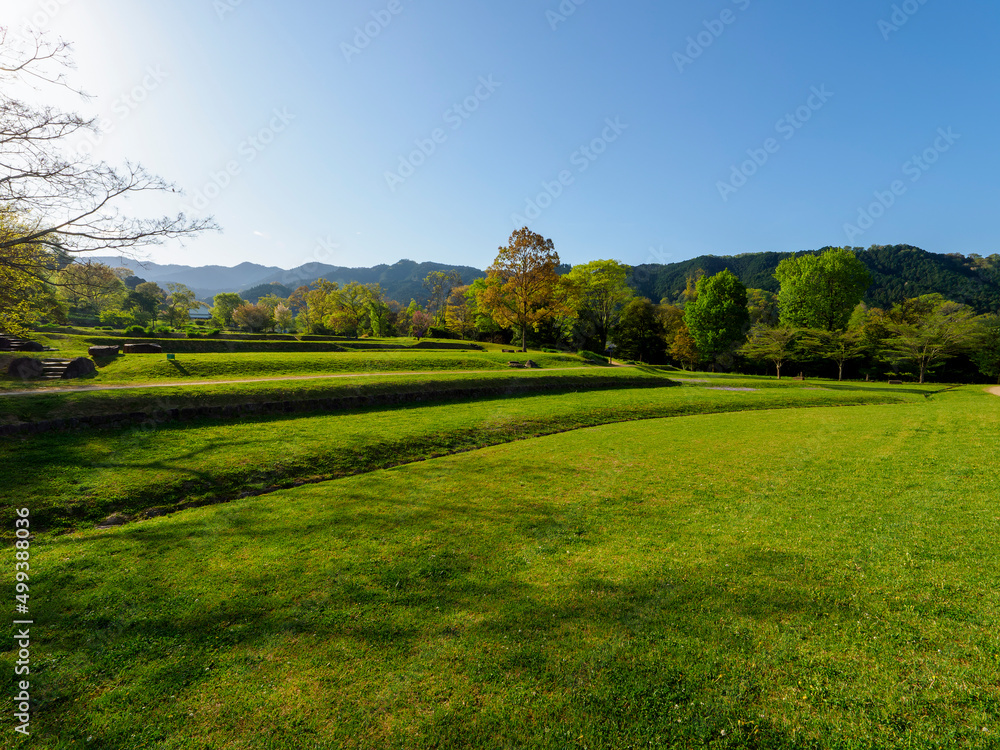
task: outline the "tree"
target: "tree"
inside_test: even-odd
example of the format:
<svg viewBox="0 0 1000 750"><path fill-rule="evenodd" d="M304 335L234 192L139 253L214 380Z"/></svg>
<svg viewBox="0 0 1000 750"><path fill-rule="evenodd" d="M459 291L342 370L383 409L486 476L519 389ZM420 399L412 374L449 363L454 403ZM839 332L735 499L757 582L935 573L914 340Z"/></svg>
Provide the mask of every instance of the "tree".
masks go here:
<svg viewBox="0 0 1000 750"><path fill-rule="evenodd" d="M72 306L84 312L97 315L102 311L121 302L126 293L126 288L112 268L99 262L87 261L71 263L60 271L55 277L60 296Z"/></svg>
<svg viewBox="0 0 1000 750"><path fill-rule="evenodd" d="M488 337L493 343L501 343L502 329L480 302L487 289L487 283L485 278L477 278L470 284L467 294L469 305L474 311L474 316L476 335L479 340L484 340Z"/></svg>
<svg viewBox="0 0 1000 750"><path fill-rule="evenodd" d="M238 293L218 293L213 298L213 306L211 309L211 313L214 323L221 328L230 327L233 323L233 311L245 302Z"/></svg>
<svg viewBox="0 0 1000 750"><path fill-rule="evenodd" d="M428 290L429 294L428 311L434 316L435 324L441 326L445 325L447 302L453 288L462 284L461 276L458 272L454 271L432 271L425 277L423 284Z"/></svg>
<svg viewBox="0 0 1000 750"><path fill-rule="evenodd" d="M632 298L622 310L619 322L614 330L615 353L619 358L651 363L662 362L665 355L664 330L655 306L647 298Z"/></svg>
<svg viewBox="0 0 1000 750"><path fill-rule="evenodd" d="M782 365L791 357L797 334L796 330L788 326L769 327L759 324L751 329L746 342L739 350L744 356L757 361L768 361L775 365L777 377L780 381Z"/></svg>
<svg viewBox="0 0 1000 750"><path fill-rule="evenodd" d="M843 379L843 368L846 362L862 356L866 348L863 331L857 328L844 330L836 330L808 329L803 331L800 342L803 348L815 354L821 358L834 362L838 367L838 382Z"/></svg>
<svg viewBox="0 0 1000 750"><path fill-rule="evenodd" d="M526 340L528 326L534 327L561 312L556 295L558 276L556 272L560 260L552 241L530 231L526 226L510 234L508 247L500 247L498 256L489 268L485 288L479 299L480 306L487 310L495 322L503 328L517 327L521 333L522 351L527 351Z"/></svg>
<svg viewBox="0 0 1000 750"><path fill-rule="evenodd" d="M978 346L973 354L973 361L984 376L997 378L997 384L1000 385L1000 316L994 315L983 316L980 322L980 329Z"/></svg>
<svg viewBox="0 0 1000 750"><path fill-rule="evenodd" d="M769 291L758 289L748 289L747 293L750 328L759 325L774 327L780 323L777 295Z"/></svg>
<svg viewBox="0 0 1000 750"><path fill-rule="evenodd" d="M720 357L732 351L743 338L749 319L747 304L746 289L736 276L727 269L713 276L700 278L697 283L695 299L686 304L684 320L701 354L714 362Z"/></svg>
<svg viewBox="0 0 1000 750"><path fill-rule="evenodd" d="M469 294L471 285L460 285L452 289L447 302L445 322L448 328L457 333L463 340L474 334L476 326L475 296Z"/></svg>
<svg viewBox="0 0 1000 750"><path fill-rule="evenodd" d="M366 302L368 318L373 336L383 337L391 335L391 325L392 309L380 284L365 284L367 292Z"/></svg>
<svg viewBox="0 0 1000 750"><path fill-rule="evenodd" d="M568 279L575 287L576 312L579 320L586 328L585 338L595 342L598 352L606 351L609 333L618 321L625 305L634 297L634 291L626 284L630 268L614 260L596 260L585 264L574 266L568 275Z"/></svg>
<svg viewBox="0 0 1000 750"><path fill-rule="evenodd" d="M290 308L283 304L279 303L274 309L273 315L275 324L283 332L287 332L295 327L294 317Z"/></svg>
<svg viewBox="0 0 1000 750"><path fill-rule="evenodd" d="M166 301L166 311L168 320L172 326L179 326L190 320L190 311L206 305L196 298L195 292L182 283L168 283L167 286L170 293Z"/></svg>
<svg viewBox="0 0 1000 750"><path fill-rule="evenodd" d="M325 326L339 335L357 338L364 323L364 319L370 299L370 294L367 288L356 282L349 282L337 293L333 312L324 321Z"/></svg>
<svg viewBox="0 0 1000 750"><path fill-rule="evenodd" d="M238 307L233 311L233 320L236 325L249 331L254 333L262 331L273 326L274 322L272 317L271 310L264 305L244 303Z"/></svg>
<svg viewBox="0 0 1000 750"><path fill-rule="evenodd" d="M413 311L411 317L411 332L412 336L418 339L422 338L427 332L429 328L434 322L434 318L430 314L418 309Z"/></svg>
<svg viewBox="0 0 1000 750"><path fill-rule="evenodd" d="M779 263L774 275L782 286L778 296L781 323L792 327L821 329L831 331L845 328L853 310L862 299L870 283L870 276L865 265L848 248L832 248L819 255L809 255L787 258Z"/></svg>
<svg viewBox="0 0 1000 750"><path fill-rule="evenodd" d="M97 132L96 119L89 119L48 106L36 106L11 96L20 84L44 85L71 90L64 73L73 63L68 42L52 42L37 32L20 41L4 27L0 27L0 163L4 164L0 180L0 206L25 219L19 230L0 236L0 265L44 280L49 267L47 255L28 256L10 251L20 246L40 247L59 257L97 250L127 252L142 246L160 243L167 239L188 237L216 226L211 219L189 220L183 214L155 219L130 218L120 210L128 197L144 193L175 191L171 184L130 162L120 169L70 152L69 146L87 131Z"/></svg>
<svg viewBox="0 0 1000 750"><path fill-rule="evenodd" d="M313 333L327 333L326 321L336 312L339 290L339 285L335 282L330 282L322 278L312 284L305 294L306 306L306 319L309 331Z"/></svg>
<svg viewBox="0 0 1000 750"><path fill-rule="evenodd" d="M683 369L693 369L700 359L695 340L691 335L686 325L682 323L680 328L674 336L668 350L669 355L681 363Z"/></svg>
<svg viewBox="0 0 1000 750"><path fill-rule="evenodd" d="M51 289L40 272L41 269L49 270L55 267L57 259L39 243L30 243L7 244L0 252L0 331L14 335L24 335L46 308L52 308L55 302ZM0 205L0 242L25 233L13 211L6 210Z"/></svg>
<svg viewBox="0 0 1000 750"><path fill-rule="evenodd" d="M938 294L933 294L911 299L894 307L890 315L898 321L887 324L890 336L886 343L886 355L892 362L913 364L919 370L919 383L924 383L926 374L945 360L963 351L971 351L981 335L981 321L972 309L964 305L946 300Z"/></svg>
<svg viewBox="0 0 1000 750"><path fill-rule="evenodd" d="M673 344L676 337L683 331L688 331L684 322L684 310L678 306L665 303L661 300L660 304L656 306L656 312L662 326L665 346L666 351L669 352Z"/></svg>
<svg viewBox="0 0 1000 750"><path fill-rule="evenodd" d="M143 313L143 317L147 317L154 326L167 298L167 293L154 282L144 282L136 287L135 291L126 297L126 304L131 305L133 309L137 308Z"/></svg>

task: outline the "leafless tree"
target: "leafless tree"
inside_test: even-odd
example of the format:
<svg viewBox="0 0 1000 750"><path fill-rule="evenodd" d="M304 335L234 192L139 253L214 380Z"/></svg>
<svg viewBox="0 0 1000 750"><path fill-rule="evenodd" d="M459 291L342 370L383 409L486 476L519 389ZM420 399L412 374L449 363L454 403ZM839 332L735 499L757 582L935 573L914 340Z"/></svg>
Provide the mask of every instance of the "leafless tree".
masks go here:
<svg viewBox="0 0 1000 750"><path fill-rule="evenodd" d="M50 87L64 88L84 96L67 81L66 72L74 67L69 43L62 40L52 41L42 34L34 34L25 39L16 37L0 26L0 208L9 216L17 216L18 231L0 234L0 266L10 265L11 253L3 252L16 246L31 245L41 247L64 259L90 251L111 251L127 254L139 247L190 236L217 227L212 219L191 219L181 213L174 217L138 218L122 213L121 204L130 195L149 192L177 192L173 185L131 161L118 168L70 151L68 144L76 136L97 131L97 121L50 106L33 105L9 93L22 83L38 90Z"/></svg>

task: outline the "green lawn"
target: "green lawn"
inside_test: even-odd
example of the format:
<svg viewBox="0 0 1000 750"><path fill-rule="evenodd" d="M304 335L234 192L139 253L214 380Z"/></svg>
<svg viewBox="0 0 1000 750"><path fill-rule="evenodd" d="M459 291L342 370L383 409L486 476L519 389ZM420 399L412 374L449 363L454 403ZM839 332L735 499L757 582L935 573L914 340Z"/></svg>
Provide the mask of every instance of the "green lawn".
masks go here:
<svg viewBox="0 0 1000 750"><path fill-rule="evenodd" d="M907 399L925 400L920 392L838 391L796 387L751 391L724 391L698 386L675 388L626 388L631 380L659 382L663 379L624 369L612 372L631 375L618 383L619 390L590 392L582 390L605 369L574 381L581 390L575 393L482 399L404 407L383 407L330 415L258 418L237 421L201 420L194 424L155 421L175 405L167 398L147 423L126 429L74 431L0 441L0 460L19 467L19 499L32 507L38 525L57 528L98 521L117 511L135 514L152 507L229 499L244 493L353 474L449 453L577 428L627 420L717 412L863 403L884 403ZM12 525L12 506L0 507L0 530ZM726 381L736 387L748 387L754 381ZM386 387L398 389L406 386L394 381Z"/></svg>
<svg viewBox="0 0 1000 750"><path fill-rule="evenodd" d="M19 743L5 711L0 726L12 748L616 748L638 747L799 748L996 748L1000 709L1000 600L998 435L1000 400L972 387L894 405L747 411L615 424L542 437L185 512L116 529L35 538L32 565L34 737ZM711 398L791 398L799 391L711 392L693 388L641 392L641 398L682 393ZM290 453L311 439L286 422L262 424ZM130 455L171 456L171 436L162 430ZM328 424L330 444L355 444L365 429ZM184 460L194 466L215 449L208 440ZM0 668L12 674L14 651L4 652ZM442 431L452 418L437 406ZM499 426L512 414L496 411ZM534 403L526 415L546 413Z"/></svg>
<svg viewBox="0 0 1000 750"><path fill-rule="evenodd" d="M376 351L313 353L294 352L282 353L259 352L177 354L175 360L167 360L165 354L129 354L99 363L98 374L94 377L71 382L31 384L32 387L48 388L57 385L106 385L236 379L270 377L371 372L468 370L508 370L508 361L523 362L530 358L544 368L582 367L587 365L576 355L533 352L526 354L505 354L493 352L459 352L424 350L400 351ZM25 386L6 376L0 380L0 388Z"/></svg>
<svg viewBox="0 0 1000 750"><path fill-rule="evenodd" d="M143 411L153 422L161 422L170 409L193 407L327 399L357 398L392 401L415 393L444 401L474 389L481 396L500 395L525 389L586 390L613 387L640 387L644 385L677 385L662 373L634 368L582 367L531 369L499 369L487 371L443 372L430 370L411 373L328 373L321 375L294 376L300 379L255 379L244 381L191 381L186 384L172 382L113 385L105 389L95 389L92 384L78 382L49 387L23 389L0 397L0 424L80 417L98 414L124 414Z"/></svg>

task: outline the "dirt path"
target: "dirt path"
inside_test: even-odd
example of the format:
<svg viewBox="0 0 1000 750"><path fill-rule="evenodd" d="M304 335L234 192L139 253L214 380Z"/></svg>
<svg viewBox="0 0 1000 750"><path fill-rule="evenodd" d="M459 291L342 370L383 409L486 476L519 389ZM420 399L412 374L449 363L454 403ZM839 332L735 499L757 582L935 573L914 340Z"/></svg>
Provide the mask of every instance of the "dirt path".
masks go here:
<svg viewBox="0 0 1000 750"><path fill-rule="evenodd" d="M991 394L998 396L1000 396L1000 386L995 386L993 387L987 388L986 391Z"/></svg>
<svg viewBox="0 0 1000 750"><path fill-rule="evenodd" d="M142 389L168 387L195 387L219 385L311 380L337 378L385 376L422 376L442 374L494 374L511 370L446 370L361 372L297 376L287 376L226 380L183 381L147 383L143 384L105 385L63 387L59 386L35 388L21 391L0 391L0 397L104 391L111 390ZM590 369L583 367L565 367L537 370L546 372ZM531 373L536 370L524 370Z"/></svg>

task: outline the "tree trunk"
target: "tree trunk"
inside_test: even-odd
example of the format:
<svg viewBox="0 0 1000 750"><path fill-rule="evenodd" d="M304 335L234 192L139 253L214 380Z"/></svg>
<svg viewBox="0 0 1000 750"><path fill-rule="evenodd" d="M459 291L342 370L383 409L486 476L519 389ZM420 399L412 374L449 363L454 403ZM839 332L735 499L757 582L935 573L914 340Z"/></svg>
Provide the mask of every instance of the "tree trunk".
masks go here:
<svg viewBox="0 0 1000 750"><path fill-rule="evenodd" d="M781 365L777 363L776 362L777 379L780 380L781 378L780 372L781 370Z"/></svg>
<svg viewBox="0 0 1000 750"><path fill-rule="evenodd" d="M522 352L526 352L526 326L522 326Z"/></svg>
<svg viewBox="0 0 1000 750"><path fill-rule="evenodd" d="M919 384L924 384L926 366L922 361L920 364L920 369Z"/></svg>
<svg viewBox="0 0 1000 750"><path fill-rule="evenodd" d="M842 382L842 377L843 363L838 363L838 382Z"/></svg>

